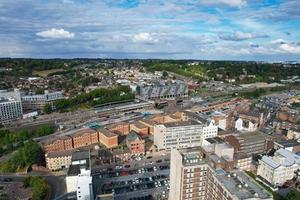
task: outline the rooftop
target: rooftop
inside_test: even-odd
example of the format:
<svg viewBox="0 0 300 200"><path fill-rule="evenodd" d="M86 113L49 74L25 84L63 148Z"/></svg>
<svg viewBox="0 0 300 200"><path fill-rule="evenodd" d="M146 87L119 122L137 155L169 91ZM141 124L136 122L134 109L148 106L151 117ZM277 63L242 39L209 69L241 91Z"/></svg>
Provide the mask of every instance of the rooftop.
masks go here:
<svg viewBox="0 0 300 200"><path fill-rule="evenodd" d="M293 165L296 164L300 165L300 156L297 155L285 149L280 149L276 151L273 157L267 156L263 156L261 160L265 163L273 168L277 168L281 166L288 167Z"/></svg>
<svg viewBox="0 0 300 200"><path fill-rule="evenodd" d="M191 120L187 121L185 121L175 122L165 123L164 126L166 127L170 127L185 126L197 125L201 125L201 124L195 121Z"/></svg>
<svg viewBox="0 0 300 200"><path fill-rule="evenodd" d="M84 134L89 133L91 134L96 132L96 130L89 128L84 128L80 129L71 136L75 136L76 138L76 136L80 136Z"/></svg>
<svg viewBox="0 0 300 200"><path fill-rule="evenodd" d="M100 133L106 136L107 137L113 137L118 136L109 130L105 128L100 128L99 130L98 128L99 133Z"/></svg>
<svg viewBox="0 0 300 200"><path fill-rule="evenodd" d="M253 198L260 199L273 199L271 194L269 193L256 182L249 176L244 172L236 170L232 171L230 174L221 169L217 169L219 170L215 170L216 174L215 176L229 192L235 196L239 199L249 199Z"/></svg>
<svg viewBox="0 0 300 200"><path fill-rule="evenodd" d="M130 141L141 140L141 137L134 131L129 131L131 132L127 135L126 140L130 142Z"/></svg>
<svg viewBox="0 0 300 200"><path fill-rule="evenodd" d="M48 158L65 157L63 156L72 156L72 155L75 150L73 148L72 150L68 150L53 152L47 153L46 156Z"/></svg>
<svg viewBox="0 0 300 200"><path fill-rule="evenodd" d="M300 146L300 143L295 140L282 140L274 142L280 145L283 147L286 147L284 148L289 147Z"/></svg>
<svg viewBox="0 0 300 200"><path fill-rule="evenodd" d="M84 150L82 151L75 151L72 155L72 161L82 160L89 159L90 159L90 154L89 150Z"/></svg>

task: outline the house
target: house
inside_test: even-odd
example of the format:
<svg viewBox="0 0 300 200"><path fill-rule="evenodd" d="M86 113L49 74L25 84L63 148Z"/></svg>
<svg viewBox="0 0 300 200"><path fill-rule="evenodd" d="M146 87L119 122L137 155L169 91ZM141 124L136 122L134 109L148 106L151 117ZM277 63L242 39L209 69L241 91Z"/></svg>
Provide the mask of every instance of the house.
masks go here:
<svg viewBox="0 0 300 200"><path fill-rule="evenodd" d="M129 131L131 132L127 135L126 140L127 147L129 148L131 153L144 153L145 151L145 140L144 140L134 131Z"/></svg>

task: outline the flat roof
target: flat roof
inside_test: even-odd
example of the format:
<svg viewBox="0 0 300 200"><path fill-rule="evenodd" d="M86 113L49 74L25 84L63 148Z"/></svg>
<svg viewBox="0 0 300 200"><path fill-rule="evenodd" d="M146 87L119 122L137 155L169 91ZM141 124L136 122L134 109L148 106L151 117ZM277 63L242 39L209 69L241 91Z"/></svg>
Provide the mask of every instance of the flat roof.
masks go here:
<svg viewBox="0 0 300 200"><path fill-rule="evenodd" d="M97 131L93 129L89 128L81 128L83 129L79 129L78 131L71 135L72 136L76 136L74 137L82 135L86 133L96 133Z"/></svg>
<svg viewBox="0 0 300 200"><path fill-rule="evenodd" d="M299 146L300 144L300 143L295 140L278 140L280 141L276 141L273 143L278 143L278 144L283 146L284 147L290 147Z"/></svg>
<svg viewBox="0 0 300 200"><path fill-rule="evenodd" d="M72 157L72 161L82 160L86 159L90 159L90 154L89 150L84 150L80 151L77 151L73 152Z"/></svg>
<svg viewBox="0 0 300 200"><path fill-rule="evenodd" d="M201 125L201 124L197 122L192 120L189 120L187 121L173 122L162 124L166 127L170 127L185 126L197 125Z"/></svg>
<svg viewBox="0 0 300 200"><path fill-rule="evenodd" d="M222 184L228 191L239 199L249 199L253 198L262 199L273 199L272 195L268 192L254 180L244 172L243 171L233 170L230 174L221 169L215 170L216 174L215 175L216 179L222 183Z"/></svg>

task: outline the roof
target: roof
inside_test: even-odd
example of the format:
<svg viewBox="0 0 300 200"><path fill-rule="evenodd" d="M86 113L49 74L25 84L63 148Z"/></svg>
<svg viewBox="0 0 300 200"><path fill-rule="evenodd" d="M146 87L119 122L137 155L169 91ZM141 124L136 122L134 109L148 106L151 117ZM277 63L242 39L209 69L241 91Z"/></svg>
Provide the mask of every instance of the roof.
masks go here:
<svg viewBox="0 0 300 200"><path fill-rule="evenodd" d="M126 140L127 141L129 142L138 140L142 140L140 136L134 131L129 131L131 132L127 135Z"/></svg>
<svg viewBox="0 0 300 200"><path fill-rule="evenodd" d="M215 176L218 181L221 182L224 187L229 191L229 193L237 197L236 199L273 199L272 195L268 192L254 180L250 177L244 172L243 171L233 170L230 174L221 169L217 169L219 170L215 170Z"/></svg>
<svg viewBox="0 0 300 200"><path fill-rule="evenodd" d="M283 147L284 148L298 146L300 146L300 143L295 140L282 140L274 142L276 143Z"/></svg>
<svg viewBox="0 0 300 200"><path fill-rule="evenodd" d="M201 125L201 124L195 121L191 120L187 121L185 121L175 122L165 123L164 126L166 127L170 127L185 126L197 125Z"/></svg>
<svg viewBox="0 0 300 200"><path fill-rule="evenodd" d="M69 150L68 150L53 152L47 153L46 156L48 158L54 158L59 157L72 156L72 155L75 150L73 149Z"/></svg>
<svg viewBox="0 0 300 200"><path fill-rule="evenodd" d="M263 162L275 169L281 166L288 167L293 165L296 164L300 165L300 156L289 151L281 148L282 149L277 150L275 153L273 157L267 156L263 156L262 159Z"/></svg>
<svg viewBox="0 0 300 200"><path fill-rule="evenodd" d="M140 129L148 128L147 127L147 126L139 122L135 122L134 124L131 124Z"/></svg>
<svg viewBox="0 0 300 200"><path fill-rule="evenodd" d="M148 125L153 125L158 124L156 122L150 119L142 119L141 118L140 123L144 123Z"/></svg>
<svg viewBox="0 0 300 200"><path fill-rule="evenodd" d="M82 151L75 151L72 155L72 161L80 160L89 159L90 159L90 154L89 150L84 150Z"/></svg>
<svg viewBox="0 0 300 200"><path fill-rule="evenodd" d="M55 141L62 140L66 140L73 139L69 136L59 136L55 137L48 139L43 142L44 145L48 145L54 143Z"/></svg>
<svg viewBox="0 0 300 200"><path fill-rule="evenodd" d="M71 135L72 136L76 136L74 137L79 136L80 136L87 133L93 134L91 133L96 133L97 131L93 129L89 128L82 128L84 129L79 129L78 131Z"/></svg>
<svg viewBox="0 0 300 200"><path fill-rule="evenodd" d="M98 128L99 134L102 134L107 137L113 137L118 136L116 134L105 128L100 128L99 130Z"/></svg>

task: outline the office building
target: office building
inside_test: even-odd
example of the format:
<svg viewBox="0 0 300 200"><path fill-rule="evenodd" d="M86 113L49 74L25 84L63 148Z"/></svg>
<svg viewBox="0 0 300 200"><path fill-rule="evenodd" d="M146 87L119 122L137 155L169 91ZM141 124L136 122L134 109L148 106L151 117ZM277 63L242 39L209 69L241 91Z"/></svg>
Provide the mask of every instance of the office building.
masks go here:
<svg viewBox="0 0 300 200"><path fill-rule="evenodd" d="M11 92L5 91L0 91L0 124L5 124L13 122L13 121L21 119L22 117L23 112L22 111L22 106L21 102L20 93L18 90L16 90Z"/></svg>
<svg viewBox="0 0 300 200"><path fill-rule="evenodd" d="M196 148L181 150L172 149L171 154L170 183L170 187L169 200L185 200L212 199L235 200L272 200L272 194L269 193L254 180L243 172L235 170L227 172L220 168L214 168L210 166L204 158L201 152Z"/></svg>
<svg viewBox="0 0 300 200"><path fill-rule="evenodd" d="M101 128L98 130L99 134L99 139L100 143L104 145L107 148L112 148L118 146L118 135L117 135L109 130L104 128Z"/></svg>
<svg viewBox="0 0 300 200"><path fill-rule="evenodd" d="M257 174L260 179L265 183L269 185L270 187L275 188L282 185L287 181L292 179L294 177L295 173L296 170L300 169L300 156L297 155L288 150L284 149L280 149L275 152L275 153L273 157L267 156L263 156L261 160L259 160L259 166L258 164Z"/></svg>
<svg viewBox="0 0 300 200"><path fill-rule="evenodd" d="M188 121L174 122L156 125L154 127L154 145L160 150L164 149L169 150L173 148L180 149L178 148L183 148L201 146L202 141L203 129L203 125L200 123L190 120Z"/></svg>
<svg viewBox="0 0 300 200"><path fill-rule="evenodd" d="M40 94L30 93L21 97L22 99L22 105L24 110L43 110L43 109L46 104L50 104L52 107L52 109L55 109L55 105L54 104L56 100L65 98L64 97L63 92L60 91L56 92L48 92L46 89L44 93L45 94Z"/></svg>

